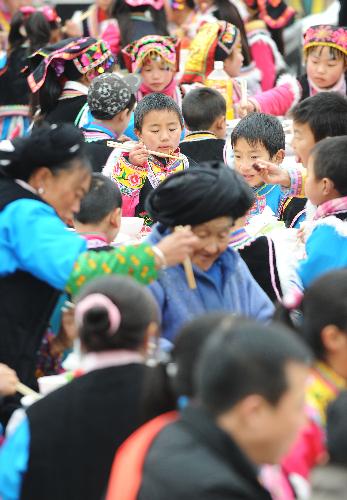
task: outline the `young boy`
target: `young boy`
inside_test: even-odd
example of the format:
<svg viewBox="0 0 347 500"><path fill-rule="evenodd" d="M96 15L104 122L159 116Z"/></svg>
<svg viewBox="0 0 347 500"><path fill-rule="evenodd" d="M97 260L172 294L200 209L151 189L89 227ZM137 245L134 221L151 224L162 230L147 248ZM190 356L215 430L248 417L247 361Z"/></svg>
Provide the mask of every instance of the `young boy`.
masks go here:
<svg viewBox="0 0 347 500"><path fill-rule="evenodd" d="M77 232L87 240L88 249L95 249L102 248L104 251L114 240L118 233L120 228L122 199L121 194L117 186L109 179L103 175L95 172L92 176L90 190L81 202L80 211L74 215L74 225Z"/></svg>
<svg viewBox="0 0 347 500"><path fill-rule="evenodd" d="M180 153L179 144L183 126L183 117L177 104L172 98L160 93L153 93L144 97L137 105L134 116L135 132L140 142L134 146L131 152L120 154L116 151L110 156L103 173L112 178L119 188L122 194L123 205L122 216L142 216L146 218L145 201L149 193L171 174L187 169L189 165L188 159ZM158 152L159 156L149 154L148 150ZM146 219L146 223L150 224L150 220Z"/></svg>
<svg viewBox="0 0 347 500"><path fill-rule="evenodd" d="M182 111L186 127L190 131L180 144L180 151L197 162L218 160L223 162L223 153L225 144L226 128L226 101L219 91L206 87L200 87L191 91L184 97L182 105Z"/></svg>
<svg viewBox="0 0 347 500"><path fill-rule="evenodd" d="M292 146L298 160L306 169L309 155L316 143L327 137L331 137L347 135L347 98L336 92L322 92L304 100L293 108L291 115L293 119L293 137ZM289 196L305 197L305 186L306 172L295 168L291 169L281 169L275 164L259 160L257 163L259 168L258 173L267 184L279 184L285 189L289 189Z"/></svg>
<svg viewBox="0 0 347 500"><path fill-rule="evenodd" d="M87 101L91 115L91 119L82 129L87 145L87 151L94 171L101 172L101 171L113 149L111 145L125 130L129 122L132 111L136 101L135 95L139 85L139 81L133 74L122 78L113 73L104 73L94 79L89 88Z"/></svg>
<svg viewBox="0 0 347 500"><path fill-rule="evenodd" d="M246 181L253 189L255 196L255 202L249 213L249 217L262 213L267 205L279 220L284 220L288 226L291 225L293 218L304 206L304 201L300 200L302 207L296 206L294 210L289 210L289 206L293 203L293 199L288 197L286 193L281 190L280 186L265 184L261 175L255 170L254 166L261 160L270 161L280 170L279 166L283 161L285 153L285 136L282 125L279 120L275 117L261 113L252 113L241 120L232 133L231 138L231 142L234 152L234 165L236 170L243 176ZM297 199L294 203L298 204Z"/></svg>
<svg viewBox="0 0 347 500"><path fill-rule="evenodd" d="M307 170L307 176L305 188L307 198L318 207L306 241L306 258L299 263L298 274L304 288L321 275L333 269L347 267L347 168L346 164L347 150L347 137L326 138L314 147L308 161Z"/></svg>

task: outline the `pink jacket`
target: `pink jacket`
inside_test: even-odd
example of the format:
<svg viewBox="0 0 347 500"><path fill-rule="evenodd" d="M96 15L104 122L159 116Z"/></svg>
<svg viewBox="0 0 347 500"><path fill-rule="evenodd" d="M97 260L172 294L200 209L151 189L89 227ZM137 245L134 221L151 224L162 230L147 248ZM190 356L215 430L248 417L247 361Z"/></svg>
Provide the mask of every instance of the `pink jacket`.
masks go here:
<svg viewBox="0 0 347 500"><path fill-rule="evenodd" d="M302 93L302 89L298 80L292 76L287 74L280 77L276 86L273 88L249 98L249 99L255 106L257 111L278 116L284 116L300 101Z"/></svg>

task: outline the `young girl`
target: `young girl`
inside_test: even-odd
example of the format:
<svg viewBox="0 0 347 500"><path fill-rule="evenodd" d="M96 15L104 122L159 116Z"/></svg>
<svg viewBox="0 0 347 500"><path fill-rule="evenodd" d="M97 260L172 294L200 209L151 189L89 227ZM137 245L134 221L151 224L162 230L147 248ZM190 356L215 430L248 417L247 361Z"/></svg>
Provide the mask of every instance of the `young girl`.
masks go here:
<svg viewBox="0 0 347 500"><path fill-rule="evenodd" d="M49 43L54 43L60 37L60 19L53 8L47 6L39 10L29 7L23 7L14 15L11 25L9 36L9 46L6 57L0 70L0 140L17 136L24 136L29 128L30 118L29 102L30 90L21 70L28 64L26 60L30 53Z"/></svg>
<svg viewBox="0 0 347 500"><path fill-rule="evenodd" d="M299 307L302 314L301 334L313 352L316 358L306 390L307 422L295 444L283 463L284 468L290 478L295 473L307 479L312 468L324 459L326 415L328 404L336 398L340 390L347 387L347 280L347 271L344 269L326 274L309 287L304 294L301 305L298 305L302 297L297 296L297 301L289 305L290 310L294 307ZM281 313L289 314L283 308Z"/></svg>
<svg viewBox="0 0 347 500"><path fill-rule="evenodd" d="M137 101L140 101L144 96L154 92L160 92L172 98L181 106L182 99L181 94L175 75L178 70L178 52L179 48L176 38L167 36L150 35L142 38L124 48L122 52L124 60L128 70L133 73L139 73L142 79L142 83L137 95Z"/></svg>
<svg viewBox="0 0 347 500"><path fill-rule="evenodd" d="M181 154L179 148L180 137L183 129L183 119L180 109L173 99L163 94L151 93L140 101L135 110L135 130L138 137L141 142L133 148L131 152L121 154L116 150L109 158L103 173L114 180L122 193L123 203L122 216L143 216L148 226L153 222L148 218L145 206L146 199L150 192L155 188L166 178L172 174L189 168L188 158ZM168 154L168 158L148 154L147 149L163 154Z"/></svg>
<svg viewBox="0 0 347 500"><path fill-rule="evenodd" d="M1 449L0 497L13 499L48 498L55 500L66 498L97 500L105 490L114 454L119 446L141 423L141 399L143 382L146 373L145 360L149 345L156 336L158 327L158 315L156 305L150 293L129 277L103 277L86 286L76 300L75 320L79 333L83 355L82 360L82 375L57 391L50 394L27 410L27 416ZM10 459L13 453L15 449L16 460ZM94 460L91 456L97 457L97 468Z"/></svg>
<svg viewBox="0 0 347 500"><path fill-rule="evenodd" d="M307 74L297 80L286 75L280 78L276 87L268 91L249 98L247 106L241 107L239 112L242 117L246 112L259 111L280 116L285 115L298 101L322 91L337 91L346 96L346 78L345 74L346 68L347 44L347 29L343 27L337 27L329 25L322 25L309 28L304 35L304 52L306 60L306 68Z"/></svg>
<svg viewBox="0 0 347 500"><path fill-rule="evenodd" d="M111 69L114 63L114 59L109 48L103 41L88 37L84 38L67 39L57 44L44 47L36 52L30 57L29 70L32 71L27 80L31 90L37 96L38 104L33 103L33 113L36 117L36 121L46 120L51 123L68 122L78 124L83 124L83 114L82 109L86 103L89 84L94 77Z"/></svg>

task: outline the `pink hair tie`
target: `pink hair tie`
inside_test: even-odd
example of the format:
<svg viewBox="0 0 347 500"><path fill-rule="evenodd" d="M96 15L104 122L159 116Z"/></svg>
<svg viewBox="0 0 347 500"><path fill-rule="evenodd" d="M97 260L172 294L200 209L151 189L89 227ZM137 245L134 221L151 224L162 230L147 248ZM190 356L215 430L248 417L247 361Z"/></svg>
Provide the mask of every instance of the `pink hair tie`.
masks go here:
<svg viewBox="0 0 347 500"><path fill-rule="evenodd" d="M106 296L100 293L96 293L88 295L84 298L76 305L75 312L75 320L78 327L83 326L84 318L85 314L92 309L96 307L100 307L106 309L110 325L108 332L110 335L114 335L117 332L121 322L121 315L119 310L117 306Z"/></svg>

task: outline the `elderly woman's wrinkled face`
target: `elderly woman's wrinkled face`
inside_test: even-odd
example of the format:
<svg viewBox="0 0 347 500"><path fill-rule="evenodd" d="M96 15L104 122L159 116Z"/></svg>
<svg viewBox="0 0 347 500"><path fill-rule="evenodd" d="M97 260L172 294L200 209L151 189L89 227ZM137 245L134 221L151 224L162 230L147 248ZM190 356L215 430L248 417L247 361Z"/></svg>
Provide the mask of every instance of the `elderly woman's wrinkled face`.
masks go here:
<svg viewBox="0 0 347 500"><path fill-rule="evenodd" d="M199 239L199 243L192 257L192 262L197 266L204 271L207 271L227 248L229 243L231 229L233 225L232 218L224 216L225 217L219 217L204 223L192 227L193 232Z"/></svg>

